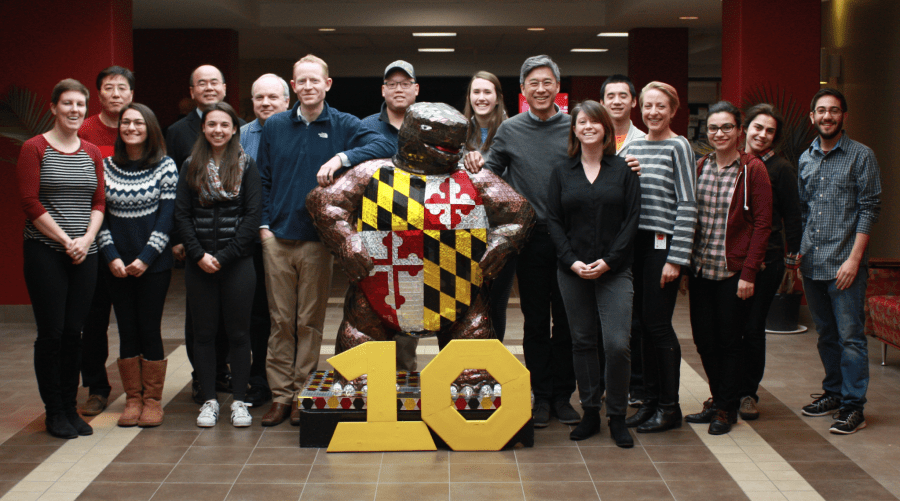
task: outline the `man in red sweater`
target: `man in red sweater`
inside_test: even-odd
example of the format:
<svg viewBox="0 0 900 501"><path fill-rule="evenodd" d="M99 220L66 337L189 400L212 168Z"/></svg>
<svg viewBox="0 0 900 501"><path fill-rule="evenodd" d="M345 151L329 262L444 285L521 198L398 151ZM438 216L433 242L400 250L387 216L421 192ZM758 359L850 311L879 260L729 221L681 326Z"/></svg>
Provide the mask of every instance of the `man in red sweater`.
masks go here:
<svg viewBox="0 0 900 501"><path fill-rule="evenodd" d="M111 389L106 372L106 363L108 356L108 331L111 308L111 298L106 283L106 266L99 266L99 275L90 311L83 327L82 376L82 384L89 389L89 396L82 408L82 414L88 416L97 415L106 408ZM80 138L97 146L103 157L113 156L115 142L118 136L118 119L121 109L133 101L134 75L129 69L118 66L111 66L98 73L96 81L101 107L101 112L85 119L78 133Z"/></svg>

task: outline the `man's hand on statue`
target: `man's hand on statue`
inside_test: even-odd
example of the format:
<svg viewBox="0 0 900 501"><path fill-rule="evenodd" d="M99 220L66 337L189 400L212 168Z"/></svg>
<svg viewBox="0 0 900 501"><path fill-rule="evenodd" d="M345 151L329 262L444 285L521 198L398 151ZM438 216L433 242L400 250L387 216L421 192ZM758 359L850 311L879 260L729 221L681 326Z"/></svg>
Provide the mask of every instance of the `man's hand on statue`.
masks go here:
<svg viewBox="0 0 900 501"><path fill-rule="evenodd" d="M334 173L338 171L342 166L340 158L341 157L335 156L323 165L321 167L317 174L317 181L320 186L330 186L334 181Z"/></svg>

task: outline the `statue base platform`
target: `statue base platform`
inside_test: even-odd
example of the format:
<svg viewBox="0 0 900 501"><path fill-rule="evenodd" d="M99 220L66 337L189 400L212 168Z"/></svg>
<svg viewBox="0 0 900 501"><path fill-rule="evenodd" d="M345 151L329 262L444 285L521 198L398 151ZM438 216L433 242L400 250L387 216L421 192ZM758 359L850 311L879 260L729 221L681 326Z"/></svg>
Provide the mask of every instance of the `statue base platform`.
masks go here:
<svg viewBox="0 0 900 501"><path fill-rule="evenodd" d="M334 394L330 391L335 380L333 371L315 371L307 381L299 397L300 411L300 447L313 448L327 448L339 422L362 422L366 420L367 396L358 390L352 395ZM398 421L421 421L419 373L401 371L397 373L397 397ZM454 403L462 416L468 420L487 420L501 404L503 399L499 396L485 397L476 396L467 400L459 396ZM510 440L503 449L509 449L519 445L523 447L534 447L534 427L531 419ZM448 448L443 440L435 433L431 431L435 444L440 448Z"/></svg>

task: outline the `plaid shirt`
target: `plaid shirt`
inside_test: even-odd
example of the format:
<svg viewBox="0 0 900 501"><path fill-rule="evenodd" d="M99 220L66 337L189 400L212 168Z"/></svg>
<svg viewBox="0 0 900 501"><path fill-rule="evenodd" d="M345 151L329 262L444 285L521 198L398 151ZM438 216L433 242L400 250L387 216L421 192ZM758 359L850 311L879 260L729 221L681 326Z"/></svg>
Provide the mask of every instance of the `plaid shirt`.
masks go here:
<svg viewBox="0 0 900 501"><path fill-rule="evenodd" d="M834 280L841 265L849 258L857 233L870 234L872 226L879 217L881 188L879 167L872 149L850 139L845 130L836 146L826 154L820 147L820 138L816 138L810 146L801 156L799 164L799 194L804 232L800 251L803 256L801 270L804 276L816 280ZM868 256L868 248L860 264L865 266Z"/></svg>
<svg viewBox="0 0 900 501"><path fill-rule="evenodd" d="M728 213L734 191L735 182L740 172L740 157L724 168L717 168L715 153L711 153L704 164L697 183L698 229L693 248L692 268L696 276L712 280L723 280L736 274L727 269L725 241Z"/></svg>

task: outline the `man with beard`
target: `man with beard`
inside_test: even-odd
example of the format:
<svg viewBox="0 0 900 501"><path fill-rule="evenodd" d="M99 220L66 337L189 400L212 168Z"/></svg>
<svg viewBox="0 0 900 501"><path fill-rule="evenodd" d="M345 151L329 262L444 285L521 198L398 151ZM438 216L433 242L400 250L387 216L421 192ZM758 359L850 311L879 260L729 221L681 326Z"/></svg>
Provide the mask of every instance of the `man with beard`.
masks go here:
<svg viewBox="0 0 900 501"><path fill-rule="evenodd" d="M867 275L867 247L872 226L877 220L880 210L880 173L874 154L871 149L849 138L842 125L847 108L845 97L837 90L825 88L815 94L811 104L810 118L819 135L799 159L799 194L803 227L801 271L810 311L818 332L818 349L825 371L822 394L813 395L814 401L801 409L806 416L824 416L839 412L829 431L835 434L851 434L866 426L863 410L869 378L867 342L864 332L864 310Z"/></svg>

